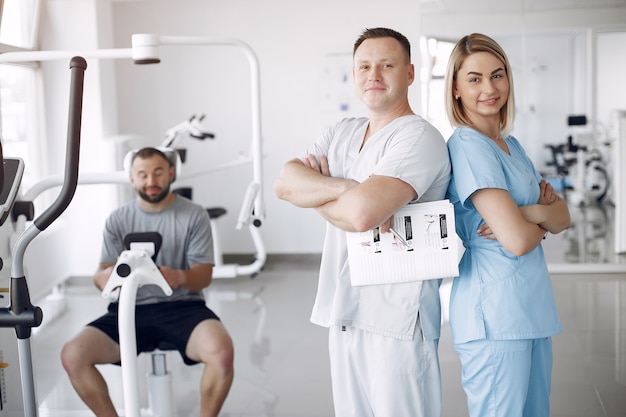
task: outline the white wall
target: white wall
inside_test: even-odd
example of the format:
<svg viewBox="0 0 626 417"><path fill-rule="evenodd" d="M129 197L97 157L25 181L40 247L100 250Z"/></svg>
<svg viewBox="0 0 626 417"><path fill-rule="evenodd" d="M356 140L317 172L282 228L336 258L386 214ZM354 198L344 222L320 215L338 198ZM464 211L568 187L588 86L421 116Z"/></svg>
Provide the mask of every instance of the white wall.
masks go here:
<svg viewBox="0 0 626 417"><path fill-rule="evenodd" d="M264 183L267 217L261 230L268 252L273 253L296 253L319 252L322 246L324 223L312 210L297 209L275 198L272 186L282 164L297 155L331 123L346 115L360 114L358 105L345 114L335 108L344 100L355 105L350 76L343 84L341 70L350 71L352 45L364 27L389 26L403 32L412 42L416 61L419 42L419 5L418 1L394 0L386 3L352 0L338 2L330 0L310 2L283 0L256 2L239 0L227 1L183 1L118 2L113 4L113 21L116 47L130 46L130 34L144 32L168 35L193 35L237 38L249 44L257 54L261 66L263 136L264 140ZM157 66L140 68L124 62L117 63L120 132L148 135L154 143L160 141L165 130L195 113L207 113L207 124L217 135L215 141L208 143L185 142L193 151L188 169L219 163L247 151L249 144L249 85L246 61L240 51L216 47L172 48L162 47L163 61ZM220 222L226 253L251 253L254 247L245 232L234 231L234 226L245 189L252 176L248 166L202 177L194 182L194 199L205 206L225 206L230 214ZM418 111L419 83L413 85L413 104Z"/></svg>
<svg viewBox="0 0 626 417"><path fill-rule="evenodd" d="M626 111L626 93L624 85L621 81L623 77L623 70L626 66L626 31L618 32L609 31L597 33L598 44L596 69L597 73L596 92L594 98L597 104L597 110L596 117L607 129L606 139L611 143L611 155L613 167L609 167L610 171L614 176L611 196L615 204L615 249L617 253L626 253L626 139L626 126L623 118ZM616 117L618 112L622 114L621 118Z"/></svg>
<svg viewBox="0 0 626 417"><path fill-rule="evenodd" d="M626 68L626 25L620 32L606 31L599 31L596 35L598 41L596 73L597 73L594 99L596 103L596 112L594 116L605 126L608 128L611 123L611 113L615 110L626 110L626 87L621 80L624 76L623 69ZM615 140L614 136L608 140Z"/></svg>
<svg viewBox="0 0 626 417"><path fill-rule="evenodd" d="M477 14L461 13L431 13L422 15L421 20L422 32L426 35L446 37L450 39L457 39L466 34L473 32L480 32L489 34L493 36L527 32L551 30L556 31L563 29L601 27L624 24L626 20L626 8L598 8L588 9L577 9L519 13L512 14L482 13Z"/></svg>
<svg viewBox="0 0 626 417"><path fill-rule="evenodd" d="M567 117L574 114L590 114L589 100L585 81L592 75L587 73L584 63L577 65L577 58L586 52L585 31L581 29L555 30L546 31L533 31L520 34L501 35L498 39L507 52L511 61L514 74L516 101L516 118L513 133L521 142L539 170L548 172L547 163L551 154L544 144L558 145L566 142L568 134Z"/></svg>

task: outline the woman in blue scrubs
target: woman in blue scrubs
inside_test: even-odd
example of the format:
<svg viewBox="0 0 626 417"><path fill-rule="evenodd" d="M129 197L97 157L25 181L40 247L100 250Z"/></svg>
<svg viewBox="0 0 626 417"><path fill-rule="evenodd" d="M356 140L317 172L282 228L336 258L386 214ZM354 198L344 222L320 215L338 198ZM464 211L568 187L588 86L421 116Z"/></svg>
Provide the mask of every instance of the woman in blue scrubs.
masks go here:
<svg viewBox="0 0 626 417"><path fill-rule="evenodd" d="M447 143L452 164L452 176L447 195L455 208L457 233L464 244L465 252L459 266L459 276L454 279L450 302L450 321L454 345L462 365L462 383L468 399L470 417L549 417L549 398L552 368L551 336L560 332L562 327L555 305L552 287L541 244L547 232L558 233L570 226L570 217L566 203L541 177L516 138L511 135L515 110L511 67L505 52L493 39L481 34L471 34L460 39L451 53L445 81L447 114L452 124L457 127Z"/></svg>

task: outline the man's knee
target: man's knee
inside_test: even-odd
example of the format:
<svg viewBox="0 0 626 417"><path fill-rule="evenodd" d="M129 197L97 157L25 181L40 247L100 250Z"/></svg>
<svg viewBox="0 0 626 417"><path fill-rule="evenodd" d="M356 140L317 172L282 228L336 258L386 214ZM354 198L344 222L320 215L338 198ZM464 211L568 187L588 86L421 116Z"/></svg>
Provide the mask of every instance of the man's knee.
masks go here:
<svg viewBox="0 0 626 417"><path fill-rule="evenodd" d="M223 339L217 344L217 348L207 353L209 357L208 361L211 365L216 366L220 369L222 373L227 374L231 373L233 369L234 357L234 348L231 339L228 337Z"/></svg>
<svg viewBox="0 0 626 417"><path fill-rule="evenodd" d="M75 340L71 340L64 345L61 351L61 360L63 367L68 374L72 376L75 372L81 365L81 361L83 360L84 356L81 351L80 346Z"/></svg>
<svg viewBox="0 0 626 417"><path fill-rule="evenodd" d="M211 322L202 324L204 332L199 327L197 333L192 336L194 344L197 350L197 354L199 361L212 367L220 369L221 373L228 374L232 372L234 359L234 349L231 337L219 322Z"/></svg>
<svg viewBox="0 0 626 417"><path fill-rule="evenodd" d="M88 367L92 367L101 363L115 363L119 362L119 345L99 330L91 327L87 327L62 347L61 354L61 361L64 368L70 376Z"/></svg>

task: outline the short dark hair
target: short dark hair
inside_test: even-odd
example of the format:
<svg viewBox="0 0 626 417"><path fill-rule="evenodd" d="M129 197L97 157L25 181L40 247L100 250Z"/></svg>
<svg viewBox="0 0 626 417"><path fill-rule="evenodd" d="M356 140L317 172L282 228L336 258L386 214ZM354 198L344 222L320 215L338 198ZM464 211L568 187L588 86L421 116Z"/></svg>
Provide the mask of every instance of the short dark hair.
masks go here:
<svg viewBox="0 0 626 417"><path fill-rule="evenodd" d="M133 156L131 160L131 166L137 158L146 159L150 158L156 155L162 158L167 162L170 167L173 166L172 161L168 158L166 154L160 150L153 147L144 147L136 152Z"/></svg>
<svg viewBox="0 0 626 417"><path fill-rule="evenodd" d="M376 28L372 28L364 29L360 36L355 42L353 52L353 57L360 45L367 39L390 37L395 39L401 44L403 48L406 53L409 64L411 61L411 48L409 40L405 36L398 32L392 29L381 27Z"/></svg>

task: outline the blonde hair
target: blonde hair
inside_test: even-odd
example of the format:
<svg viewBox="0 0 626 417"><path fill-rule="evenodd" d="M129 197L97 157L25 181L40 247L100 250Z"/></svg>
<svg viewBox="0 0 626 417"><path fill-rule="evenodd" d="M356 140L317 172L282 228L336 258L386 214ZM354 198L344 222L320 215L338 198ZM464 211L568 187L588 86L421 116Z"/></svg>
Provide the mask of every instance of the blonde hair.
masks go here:
<svg viewBox="0 0 626 417"><path fill-rule="evenodd" d="M481 52L488 52L501 60L504 64L509 83L509 92L507 100L504 106L500 109L501 132L504 137L508 136L513 127L515 115L514 90L513 85L512 70L506 54L499 44L491 38L483 34L474 33L465 36L457 42L449 58L445 79L445 105L448 118L451 124L455 126L472 126L471 122L465 113L461 101L454 98L454 84L457 78L457 74L466 57L474 53Z"/></svg>

